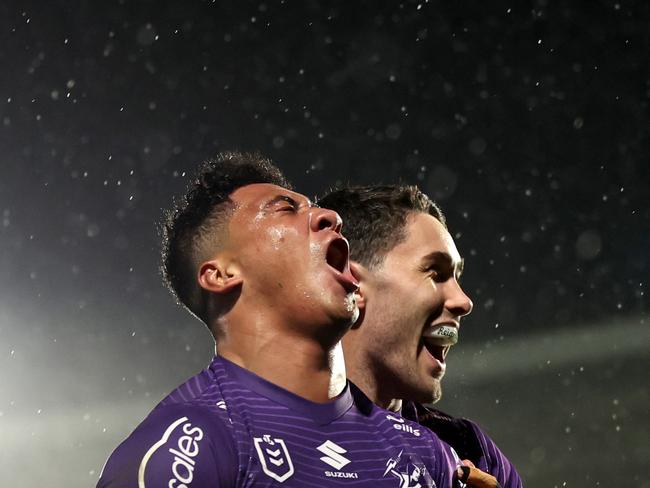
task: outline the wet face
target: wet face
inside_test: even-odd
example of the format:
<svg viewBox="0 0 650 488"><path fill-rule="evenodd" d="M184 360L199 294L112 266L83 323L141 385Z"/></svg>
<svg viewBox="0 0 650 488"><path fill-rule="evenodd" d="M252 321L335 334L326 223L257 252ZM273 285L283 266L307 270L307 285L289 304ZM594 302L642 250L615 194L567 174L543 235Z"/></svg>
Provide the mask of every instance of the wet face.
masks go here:
<svg viewBox="0 0 650 488"><path fill-rule="evenodd" d="M402 398L426 403L437 401L442 393L440 383L445 371L445 357L457 334L460 318L471 311L472 303L458 283L463 264L452 238L442 224L432 216L424 213L416 213L407 218L407 238L386 254L383 264L371 272L362 280L361 287L366 303L365 314L357 346L365 348L366 360L380 383L380 389L391 398Z"/></svg>
<svg viewBox="0 0 650 488"><path fill-rule="evenodd" d="M229 224L228 248L235 257L243 277L242 295L246 294L249 303L255 304L275 315L285 319L285 323L289 326L298 324L301 333L309 330L308 324L316 328L333 323L349 326L359 316L353 294L357 283L350 273L348 257L349 253L347 241L341 236L341 219L334 211L316 207L304 196L272 184L251 184L238 189L230 195L235 204L235 210Z"/></svg>

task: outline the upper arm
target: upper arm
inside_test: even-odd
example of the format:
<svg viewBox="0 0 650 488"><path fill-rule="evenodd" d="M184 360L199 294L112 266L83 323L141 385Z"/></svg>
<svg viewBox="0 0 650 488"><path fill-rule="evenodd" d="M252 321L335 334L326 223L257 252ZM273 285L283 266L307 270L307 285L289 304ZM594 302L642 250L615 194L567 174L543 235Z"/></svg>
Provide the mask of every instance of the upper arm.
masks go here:
<svg viewBox="0 0 650 488"><path fill-rule="evenodd" d="M113 453L107 462L97 488L145 488L149 487L186 488L191 483L191 488L230 488L235 486L238 461L231 434L225 424L213 414L197 408L185 409L174 408L166 411L152 413Z"/></svg>
<svg viewBox="0 0 650 488"><path fill-rule="evenodd" d="M514 466L498 447L495 442L472 421L467 420L480 443L482 449L485 462L485 468L480 468L495 476L503 488L521 488L523 485L520 477Z"/></svg>

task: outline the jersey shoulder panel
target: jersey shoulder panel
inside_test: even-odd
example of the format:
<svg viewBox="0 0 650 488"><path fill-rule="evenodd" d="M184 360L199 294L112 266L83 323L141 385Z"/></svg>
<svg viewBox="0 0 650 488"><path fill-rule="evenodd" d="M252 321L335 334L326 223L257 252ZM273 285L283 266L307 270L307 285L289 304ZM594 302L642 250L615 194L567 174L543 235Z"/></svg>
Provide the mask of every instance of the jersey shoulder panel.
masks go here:
<svg viewBox="0 0 650 488"><path fill-rule="evenodd" d="M437 409L408 401L403 411L404 415L432 431L441 439L452 447L461 459L468 459L478 468L496 477L503 488L522 488L522 483L520 477L513 465L497 446L495 442L485 433L479 425L469 419L455 417Z"/></svg>
<svg viewBox="0 0 650 488"><path fill-rule="evenodd" d="M163 486L174 488L182 488L191 484L192 488L213 488L234 486L238 471L238 457L233 439L232 430L226 416L220 415L215 409L189 403L172 403L167 405L159 405L151 413L111 455L104 468L97 487L102 488L142 488Z"/></svg>
<svg viewBox="0 0 650 488"><path fill-rule="evenodd" d="M409 402L404 407L403 412L404 416L417 422L432 431L441 439L448 444L453 447L461 459L467 459L473 462L478 468L481 463L483 456L482 446L470 422L461 418L454 417L437 409L425 406L425 405Z"/></svg>
<svg viewBox="0 0 650 488"><path fill-rule="evenodd" d="M478 424L468 419L464 419L473 430L481 446L485 461L485 468L478 467L493 475L499 482L503 488L522 488L523 484L521 479L515 467L503 453L492 439L482 429Z"/></svg>
<svg viewBox="0 0 650 488"><path fill-rule="evenodd" d="M355 393L356 407L368 417L368 421L372 426L368 431L376 430L378 436L373 440L376 445L382 444L389 455L384 463L384 475L382 479L397 478L401 480L399 486L416 486L429 487L446 487L455 486L454 474L459 462L453 449L432 432L417 423L405 418L400 413L385 410L373 404L370 410L362 395ZM403 485L408 477L410 481Z"/></svg>

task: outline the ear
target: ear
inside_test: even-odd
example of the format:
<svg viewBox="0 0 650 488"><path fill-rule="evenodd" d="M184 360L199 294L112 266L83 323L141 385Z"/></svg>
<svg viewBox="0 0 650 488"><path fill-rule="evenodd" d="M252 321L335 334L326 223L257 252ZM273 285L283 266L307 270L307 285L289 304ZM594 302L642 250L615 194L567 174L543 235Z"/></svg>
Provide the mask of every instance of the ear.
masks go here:
<svg viewBox="0 0 650 488"><path fill-rule="evenodd" d="M356 303L361 313L363 313L366 305L365 293L364 292L366 284L367 286L368 271L363 265L355 261L350 260L350 270L352 274L355 278L359 284L358 288L354 293Z"/></svg>
<svg viewBox="0 0 650 488"><path fill-rule="evenodd" d="M243 278L239 268L233 261L228 259L225 256L221 255L213 259L202 264L199 269L198 276L198 280L201 287L206 291L222 295L227 294L243 284Z"/></svg>

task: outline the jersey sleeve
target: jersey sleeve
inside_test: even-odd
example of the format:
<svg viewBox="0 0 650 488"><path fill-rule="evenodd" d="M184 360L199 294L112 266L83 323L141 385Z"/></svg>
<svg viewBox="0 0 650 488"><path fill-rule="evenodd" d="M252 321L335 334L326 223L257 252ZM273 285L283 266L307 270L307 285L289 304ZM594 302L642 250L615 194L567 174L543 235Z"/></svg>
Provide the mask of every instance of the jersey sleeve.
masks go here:
<svg viewBox="0 0 650 488"><path fill-rule="evenodd" d="M442 487L453 487L455 488L459 486L456 474L456 470L461 464L460 459L453 448L448 444L442 440L433 432L425 428L422 433L430 439L430 445L433 469L432 478L434 482L433 486Z"/></svg>
<svg viewBox="0 0 650 488"><path fill-rule="evenodd" d="M475 423L468 419L454 417L434 408L408 402L404 409L404 416L418 422L432 431L441 439L454 448L460 458L470 460L477 468L494 476L503 488L522 488L522 481L513 465L497 446L493 440Z"/></svg>
<svg viewBox="0 0 650 488"><path fill-rule="evenodd" d="M136 429L110 456L103 469L97 488L197 488L234 488L237 479L238 467L238 459L232 435L224 421L208 410L200 407L176 405L172 407L154 410Z"/></svg>
<svg viewBox="0 0 650 488"><path fill-rule="evenodd" d="M509 460L501 451L490 437L476 424L470 420L464 419L472 428L481 446L485 464L485 468L481 468L493 475L499 482L503 488L522 488L523 484L521 479L513 464Z"/></svg>

